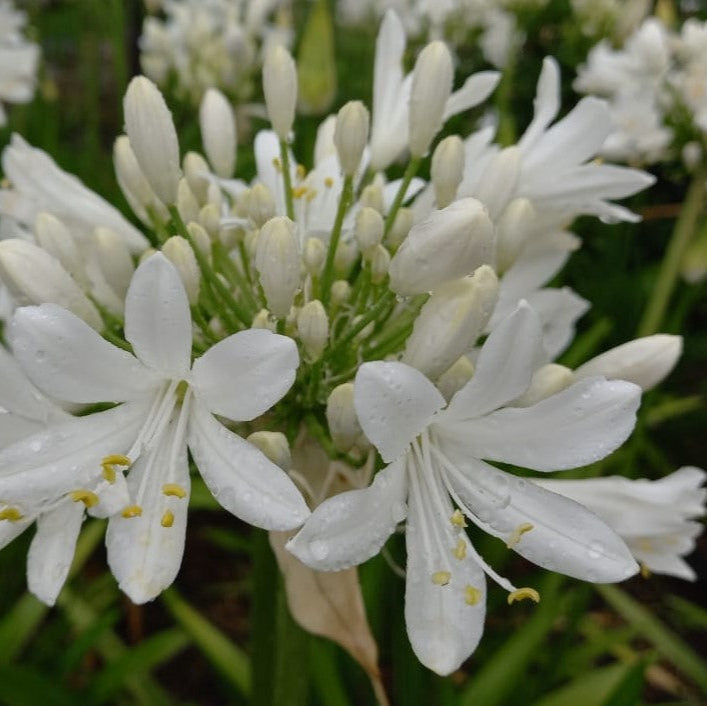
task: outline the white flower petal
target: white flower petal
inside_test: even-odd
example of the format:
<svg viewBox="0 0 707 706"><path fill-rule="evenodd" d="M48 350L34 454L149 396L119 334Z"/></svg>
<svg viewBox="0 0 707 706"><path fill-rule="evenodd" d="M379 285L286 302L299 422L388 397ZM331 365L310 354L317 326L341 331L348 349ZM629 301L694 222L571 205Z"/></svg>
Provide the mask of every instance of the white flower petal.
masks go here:
<svg viewBox="0 0 707 706"><path fill-rule="evenodd" d="M501 76L500 72L492 71L482 71L469 76L461 88L453 92L447 101L442 120L444 122L451 117L471 108L477 105L486 99L499 83Z"/></svg>
<svg viewBox="0 0 707 706"><path fill-rule="evenodd" d="M36 515L29 515L18 521L13 522L7 520L0 522L0 549L2 549L15 539L31 525L36 520Z"/></svg>
<svg viewBox="0 0 707 706"><path fill-rule="evenodd" d="M126 480L122 472L116 471L116 476L114 482L110 483L105 480L100 480L95 490L99 498L99 502L87 510L88 514L94 517L102 518L106 518L110 517L130 504L130 497Z"/></svg>
<svg viewBox="0 0 707 706"><path fill-rule="evenodd" d="M630 383L592 378L580 382L530 407L501 409L482 418L444 425L443 434L463 441L476 458L505 462L542 471L562 470L587 465L605 457L625 441L635 425L635 414L640 402L640 388Z"/></svg>
<svg viewBox="0 0 707 706"><path fill-rule="evenodd" d="M546 57L543 62L542 69L538 81L534 103L534 117L518 144L524 150L530 149L544 132L547 127L558 114L560 107L560 77L558 63L551 57Z"/></svg>
<svg viewBox="0 0 707 706"><path fill-rule="evenodd" d="M84 516L84 508L82 504L69 501L62 503L54 509L40 516L37 520L37 530L29 549L27 563L27 578L29 590L43 602L52 607L66 580L73 558L76 544Z"/></svg>
<svg viewBox="0 0 707 706"><path fill-rule="evenodd" d="M521 303L516 310L493 330L479 353L473 377L452 399L448 408L441 417L446 420L455 421L480 417L521 395L529 386L534 372L537 367L541 349L542 333L540 323L536 313L526 303Z"/></svg>
<svg viewBox="0 0 707 706"><path fill-rule="evenodd" d="M270 530L283 530L292 529L302 524L310 513L299 491L284 471L269 461L261 451L219 423L199 400L195 399L189 426L189 446L202 476L213 495L223 507L236 516L253 525Z"/></svg>
<svg viewBox="0 0 707 706"><path fill-rule="evenodd" d="M375 445L384 461L389 462L400 456L411 442L430 422L435 413L445 405L444 397L422 373L402 363L377 361L361 364L355 378L354 404L362 429L370 441Z"/></svg>
<svg viewBox="0 0 707 706"><path fill-rule="evenodd" d="M17 310L10 326L9 337L15 355L30 379L45 393L58 399L79 403L114 402L135 399L145 396L145 391L160 381L132 355L107 342L86 323L66 310L52 304L44 304L38 307L27 307Z"/></svg>
<svg viewBox="0 0 707 706"><path fill-rule="evenodd" d="M190 366L192 330L188 299L177 270L162 254L157 253L143 262L136 270L126 296L125 309L125 337L132 345L136 355L144 364L166 376L177 378L185 376Z"/></svg>
<svg viewBox="0 0 707 706"><path fill-rule="evenodd" d="M128 488L131 496L142 508L141 516L126 518L119 513L110 518L106 538L108 563L121 588L135 604L141 604L152 600L173 583L180 568L184 550L190 482L185 438L177 430L178 422L173 420L157 446L141 456L131 469L128 478ZM163 486L166 482L179 484L186 492L186 497L166 496L163 491Z"/></svg>
<svg viewBox="0 0 707 706"><path fill-rule="evenodd" d="M407 512L406 502L407 488L404 457L394 462L376 474L372 484L367 488L344 492L327 499L315 509L302 528L287 544L286 548L305 564L318 571L337 571L363 562L377 554L398 523L405 519Z"/></svg>

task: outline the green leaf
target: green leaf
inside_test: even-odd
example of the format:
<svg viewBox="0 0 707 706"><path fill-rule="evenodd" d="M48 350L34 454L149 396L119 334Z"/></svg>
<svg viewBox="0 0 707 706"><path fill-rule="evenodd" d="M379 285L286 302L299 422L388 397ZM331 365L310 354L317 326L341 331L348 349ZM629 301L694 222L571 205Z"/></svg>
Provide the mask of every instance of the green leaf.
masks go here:
<svg viewBox="0 0 707 706"><path fill-rule="evenodd" d="M608 698L603 702L602 706L634 706L640 702L645 680L645 673L646 665L644 661L640 661L631 667L617 686L611 692Z"/></svg>
<svg viewBox="0 0 707 706"><path fill-rule="evenodd" d="M605 701L623 681L632 669L632 665L613 664L609 666L596 669L579 677L560 689L556 690L533 704L532 706L566 706L570 704L574 706L603 706Z"/></svg>
<svg viewBox="0 0 707 706"><path fill-rule="evenodd" d="M1 703L5 706L36 706L41 703L53 706L76 706L77 700L76 694L70 693L57 683L55 678L47 676L45 672L38 669L21 665L14 665L10 667L0 667Z"/></svg>

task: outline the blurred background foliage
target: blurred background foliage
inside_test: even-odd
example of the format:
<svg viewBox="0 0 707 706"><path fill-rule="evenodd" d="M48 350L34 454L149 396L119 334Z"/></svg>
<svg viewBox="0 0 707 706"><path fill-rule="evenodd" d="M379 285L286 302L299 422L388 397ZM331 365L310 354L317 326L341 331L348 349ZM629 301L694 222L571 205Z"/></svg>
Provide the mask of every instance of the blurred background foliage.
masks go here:
<svg viewBox="0 0 707 706"><path fill-rule="evenodd" d="M257 706L355 706L376 703L366 674L337 644L303 633L277 605L284 601L281 581L265 536L221 511L196 485L182 570L174 586L151 605L134 606L121 594L106 567L102 521L85 526L71 576L54 609L49 609L25 592L24 564L30 537L27 532L0 554L0 704L9 706L130 704L140 706L250 704ZM703 536L689 561L702 578L693 584L659 576L637 577L620 586L592 586L534 569L490 536L472 534L472 540L497 569L541 590L542 603L507 606L504 591L489 591L485 638L470 660L449 679L439 678L417 663L407 640L403 619L404 582L390 566L405 565L402 535L390 540L388 557L378 556L361 567L360 574L369 621L379 645L381 677L392 703L402 706L627 706L637 704L707 704L707 543ZM111 154L113 140L122 130L122 96L130 77L139 71L137 42L145 9L139 0L51 0L26 3L33 38L42 45L43 61L36 100L28 105L12 106L9 125L0 131L1 146L15 130L131 216L114 179ZM643 223L608 226L587 218L574 227L584 242L560 277L593 304L563 362L575 364L635 336L686 190L686 176L664 166L654 187L634 199L630 207L644 214ZM573 472L578 477L612 474L659 478L685 464L699 464L707 457L704 403L707 386L707 284L678 284L660 331L685 335L685 355L668 381L645 397L636 432L626 445L599 465ZM532 17L523 53L495 95L510 117L501 134L508 139L528 124L541 58L552 53L563 66L565 113L578 99L570 88L574 70L592 43L572 21L567 0L554 0ZM336 90L332 112L351 97L370 102L376 25L355 33L335 26L327 3L302 3L295 6L296 36L325 46L294 46L329 75L319 78ZM195 108L170 99L183 151L200 148ZM248 180L255 174L250 137L266 124L254 118L251 125L241 125L238 176ZM307 165L321 116L298 117L295 153ZM459 77L484 65L472 42L459 49ZM447 130L469 134L480 114L474 113L451 120ZM253 592L254 576L270 590ZM275 672L287 693L275 693ZM335 51L336 69L326 60Z"/></svg>

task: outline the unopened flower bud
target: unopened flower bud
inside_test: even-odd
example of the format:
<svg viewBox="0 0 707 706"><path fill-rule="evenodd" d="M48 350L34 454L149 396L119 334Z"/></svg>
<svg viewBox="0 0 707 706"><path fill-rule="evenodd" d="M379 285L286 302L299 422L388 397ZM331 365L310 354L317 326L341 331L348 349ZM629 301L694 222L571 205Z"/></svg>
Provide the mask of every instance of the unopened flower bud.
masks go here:
<svg viewBox="0 0 707 706"><path fill-rule="evenodd" d="M248 216L257 227L262 227L262 225L276 215L276 210L275 201L271 191L265 184L257 183L245 193L243 204Z"/></svg>
<svg viewBox="0 0 707 706"><path fill-rule="evenodd" d="M197 221L205 230L211 238L217 238L220 230L220 213L217 207L210 203L208 203L200 209Z"/></svg>
<svg viewBox="0 0 707 706"><path fill-rule="evenodd" d="M318 300L312 300L301 308L297 317L297 326L298 334L310 359L314 361L319 359L327 345L329 333L329 325L327 315L322 303Z"/></svg>
<svg viewBox="0 0 707 706"><path fill-rule="evenodd" d="M521 150L516 146L511 146L502 150L492 158L484 173L484 178L480 182L475 190L475 197L484 204L491 219L495 222L506 207L515 191L521 164Z"/></svg>
<svg viewBox="0 0 707 706"><path fill-rule="evenodd" d="M559 364L551 363L543 366L534 373L529 387L524 394L517 398L511 405L519 407L526 407L531 406L569 387L576 380L571 370Z"/></svg>
<svg viewBox="0 0 707 706"><path fill-rule="evenodd" d="M355 243L348 241L341 241L338 245L335 255L334 262L334 267L336 275L342 278L346 278L358 258L359 253Z"/></svg>
<svg viewBox="0 0 707 706"><path fill-rule="evenodd" d="M336 386L329 396L326 407L326 416L332 440L337 449L343 452L348 452L362 434L362 432L354 406L354 384L349 382Z"/></svg>
<svg viewBox="0 0 707 706"><path fill-rule="evenodd" d="M362 190L359 202L362 207L370 207L382 214L384 209L383 191L380 185L375 183L373 183L368 185Z"/></svg>
<svg viewBox="0 0 707 706"><path fill-rule="evenodd" d="M51 214L42 211L35 217L34 232L38 243L44 250L57 259L62 266L76 281L84 290L89 284L85 273L84 262L77 246L69 231L61 221Z"/></svg>
<svg viewBox="0 0 707 706"><path fill-rule="evenodd" d="M320 238L314 237L309 237L304 245L302 259L307 273L313 277L318 276L321 272L326 258L327 250L326 246Z"/></svg>
<svg viewBox="0 0 707 706"><path fill-rule="evenodd" d="M290 219L283 217L275 217L263 225L258 236L255 258L255 265L259 273L261 283L270 309L275 317L284 318L288 314L300 285L300 247L295 225Z"/></svg>
<svg viewBox="0 0 707 706"><path fill-rule="evenodd" d="M392 227L385 238L385 244L394 252L398 249L405 239L413 226L414 218L412 210L408 208L404 207L398 210Z"/></svg>
<svg viewBox="0 0 707 706"><path fill-rule="evenodd" d="M436 380L435 384L446 400L449 402L454 395L472 378L474 371L474 365L466 355L462 355Z"/></svg>
<svg viewBox="0 0 707 706"><path fill-rule="evenodd" d="M177 192L177 199L176 204L181 218L184 223L197 220L199 216L200 207L185 178L181 178L179 182Z"/></svg>
<svg viewBox="0 0 707 706"><path fill-rule="evenodd" d="M351 294L351 286L347 280L340 279L333 282L331 288L331 295L330 299L333 307L336 308L340 306L348 300Z"/></svg>
<svg viewBox="0 0 707 706"><path fill-rule="evenodd" d="M210 204L214 206L217 212L221 214L223 203L223 199L222 192L218 184L212 181L207 188L207 198L206 205Z"/></svg>
<svg viewBox="0 0 707 706"><path fill-rule="evenodd" d="M195 247L206 257L210 259L212 254L211 239L209 235L203 227L198 222L189 222L186 227Z"/></svg>
<svg viewBox="0 0 707 706"><path fill-rule="evenodd" d="M12 238L0 241L0 277L18 305L37 305L45 303L56 304L72 312L97 331L102 330L103 326L99 313L74 280L55 258L38 246L21 239Z"/></svg>
<svg viewBox="0 0 707 706"><path fill-rule="evenodd" d="M220 91L214 88L208 88L202 98L199 114L200 127L205 153L216 174L223 178L231 178L235 170L237 137L235 116L228 100Z"/></svg>
<svg viewBox="0 0 707 706"><path fill-rule="evenodd" d="M120 300L124 300L135 269L133 260L123 238L117 233L111 229L103 227L97 227L93 233L93 255L100 265L101 270L108 284Z"/></svg>
<svg viewBox="0 0 707 706"><path fill-rule="evenodd" d="M531 202L524 198L516 198L510 202L498 219L496 225L496 261L498 272L503 273L513 265L527 241L530 230L529 226L535 220L536 212Z"/></svg>
<svg viewBox="0 0 707 706"><path fill-rule="evenodd" d="M297 96L297 77L295 63L288 51L282 45L275 45L267 53L263 68L263 89L268 116L275 132L281 140L286 141L293 125Z"/></svg>
<svg viewBox="0 0 707 706"><path fill-rule="evenodd" d="M208 177L209 171L209 167L202 155L196 152L188 152L183 159L184 174L194 195L201 205L207 202L207 194L210 181Z"/></svg>
<svg viewBox="0 0 707 706"><path fill-rule="evenodd" d="M359 248L365 257L381 243L384 230L384 224L383 219L380 213L372 208L367 206L360 209L356 217L354 233Z"/></svg>
<svg viewBox="0 0 707 706"><path fill-rule="evenodd" d="M433 380L442 374L464 353L470 350L472 346L485 327L496 304L498 289L498 279L490 266L481 266L472 277L467 277L444 284L434 291L422 308L415 322L412 333L407 341L402 361L416 368Z"/></svg>
<svg viewBox="0 0 707 706"><path fill-rule="evenodd" d="M453 74L452 58L445 44L440 41L433 41L424 48L417 58L413 73L409 110L409 146L412 156L418 158L425 155L432 141L441 127L444 111L452 90Z"/></svg>
<svg viewBox="0 0 707 706"><path fill-rule="evenodd" d="M276 328L276 322L272 318L269 311L266 309L261 309L254 317L250 328L258 328L267 329L275 332Z"/></svg>
<svg viewBox="0 0 707 706"><path fill-rule="evenodd" d="M400 295L411 295L433 290L443 283L471 273L483 264L492 263L494 258L494 231L493 226L483 205L474 198L465 198L456 201L444 209L433 212L428 218L414 225L392 260L390 268L390 288Z"/></svg>
<svg viewBox="0 0 707 706"><path fill-rule="evenodd" d="M371 282L375 285L382 283L388 274L391 260L391 256L386 248L379 244L372 251L370 259Z"/></svg>
<svg viewBox="0 0 707 706"><path fill-rule="evenodd" d="M247 441L257 447L267 458L286 472L290 469L292 462L291 452L285 435L280 432L263 431L259 431L251 434L247 437Z"/></svg>
<svg viewBox="0 0 707 706"><path fill-rule="evenodd" d="M431 178L435 191L437 208L444 208L454 200L463 177L464 161L464 146L462 140L456 135L452 135L443 139L437 146L433 154L431 164Z"/></svg>
<svg viewBox="0 0 707 706"><path fill-rule="evenodd" d="M200 282L201 274L192 248L188 241L181 236L173 236L168 239L162 247L162 251L167 258L175 267L183 283L190 306L194 306L198 302L199 296Z"/></svg>
<svg viewBox="0 0 707 706"><path fill-rule="evenodd" d="M159 90L150 80L143 76L136 76L129 84L124 100L124 110L126 131L139 166L152 188L165 205L173 204L177 196L177 186L181 176L178 139L172 117Z"/></svg>
<svg viewBox="0 0 707 706"><path fill-rule="evenodd" d="M343 174L351 177L358 169L363 151L368 141L369 125L369 114L367 109L361 101L350 101L341 108L337 114L334 140Z"/></svg>

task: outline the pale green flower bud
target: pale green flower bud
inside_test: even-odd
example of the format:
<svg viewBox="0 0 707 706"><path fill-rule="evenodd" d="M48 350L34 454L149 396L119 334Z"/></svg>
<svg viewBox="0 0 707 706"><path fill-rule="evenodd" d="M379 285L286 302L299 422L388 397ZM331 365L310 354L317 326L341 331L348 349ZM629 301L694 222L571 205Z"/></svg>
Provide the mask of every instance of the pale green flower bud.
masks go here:
<svg viewBox="0 0 707 706"><path fill-rule="evenodd" d="M221 219L219 210L213 203L208 203L201 208L195 221L201 225L209 235L213 239L217 238L220 230L220 221Z"/></svg>
<svg viewBox="0 0 707 706"><path fill-rule="evenodd" d="M536 215L535 209L530 201L524 198L517 198L510 202L501 215L496 224L496 258L498 271L502 273L512 266L518 257L526 242Z"/></svg>
<svg viewBox="0 0 707 706"><path fill-rule="evenodd" d="M326 258L327 248L323 241L316 237L309 237L305 243L302 257L303 263L308 274L314 277L318 276L321 272Z"/></svg>
<svg viewBox="0 0 707 706"><path fill-rule="evenodd" d="M211 238L204 228L198 222L190 222L186 226L194 245L199 251L201 253L210 260L212 255Z"/></svg>
<svg viewBox="0 0 707 706"><path fill-rule="evenodd" d="M178 183L181 176L178 139L172 117L159 90L150 80L143 76L137 76L130 82L123 102L126 129L133 151L143 173L157 195L164 204L172 204L176 200Z"/></svg>
<svg viewBox="0 0 707 706"><path fill-rule="evenodd" d="M575 382L575 377L570 369L558 364L552 363L543 366L536 371L532 377L530 386L525 393L512 402L512 406L525 407L531 406L565 389Z"/></svg>
<svg viewBox="0 0 707 706"><path fill-rule="evenodd" d="M201 273L193 250L191 246L187 240L181 236L173 236L166 241L162 247L162 251L166 257L170 260L177 270L184 286L190 306L194 306L198 302L199 294Z"/></svg>
<svg viewBox="0 0 707 706"><path fill-rule="evenodd" d="M372 284L378 284L382 283L388 274L391 260L391 256L385 247L379 244L373 250L370 258L371 280Z"/></svg>
<svg viewBox="0 0 707 706"><path fill-rule="evenodd" d="M385 244L394 252L398 249L405 239L413 226L414 221L414 217L411 209L404 207L398 210L392 227L385 238Z"/></svg>
<svg viewBox="0 0 707 706"><path fill-rule="evenodd" d="M425 47L419 55L414 68L409 108L409 146L412 156L418 158L425 155L432 141L440 129L445 108L452 91L453 73L452 58L445 44L440 41L433 41Z"/></svg>
<svg viewBox="0 0 707 706"><path fill-rule="evenodd" d="M113 230L103 227L97 227L93 233L93 256L98 262L107 283L122 302L126 294L135 270L133 260L123 238Z"/></svg>
<svg viewBox="0 0 707 706"><path fill-rule="evenodd" d="M236 131L236 119L228 99L218 90L214 88L208 88L201 101L199 115L200 127L205 153L216 174L223 178L231 178L235 170L237 140Z"/></svg>
<svg viewBox="0 0 707 706"><path fill-rule="evenodd" d="M247 437L247 441L257 447L267 458L286 472L290 469L292 462L291 452L285 435L280 432L263 431L259 431L251 434Z"/></svg>
<svg viewBox="0 0 707 706"><path fill-rule="evenodd" d="M200 208L199 204L190 188L187 180L183 177L179 182L177 192L177 198L176 205L183 222L186 223L198 220Z"/></svg>
<svg viewBox="0 0 707 706"><path fill-rule="evenodd" d="M69 231L61 221L51 214L42 211L35 217L34 232L38 243L44 250L57 259L62 266L76 281L82 288L87 289L89 282L85 272L84 261L74 240Z"/></svg>
<svg viewBox="0 0 707 706"><path fill-rule="evenodd" d="M381 214L377 211L367 206L360 209L356 217L354 233L358 246L365 258L368 257L371 252L381 243L384 230L384 222Z"/></svg>
<svg viewBox="0 0 707 706"><path fill-rule="evenodd" d="M447 283L436 289L422 308L415 322L412 333L407 340L402 362L417 368L432 380L442 374L464 353L469 351L489 320L496 303L498 291L498 279L490 266L481 266L472 277L467 277Z"/></svg>
<svg viewBox="0 0 707 706"><path fill-rule="evenodd" d="M305 350L312 361L318 360L326 347L329 334L329 324L326 312L320 300L313 300L304 305L298 313L297 320L298 335L304 346Z"/></svg>
<svg viewBox="0 0 707 706"><path fill-rule="evenodd" d="M367 109L361 101L350 101L341 108L337 115L334 136L334 141L343 173L347 176L352 176L358 169L363 151L368 141L369 127L369 114Z"/></svg>
<svg viewBox="0 0 707 706"><path fill-rule="evenodd" d="M471 379L474 373L474 366L472 362L466 355L462 355L437 379L435 384L446 400L449 402L454 395Z"/></svg>
<svg viewBox="0 0 707 706"><path fill-rule="evenodd" d="M222 192L218 184L214 183L210 183L207 189L207 200L206 205L210 204L214 206L219 214L222 212L223 200Z"/></svg>
<svg viewBox="0 0 707 706"><path fill-rule="evenodd" d="M263 68L263 89L268 116L272 125L273 129L281 140L287 140L293 124L297 97L297 77L295 63L288 51L280 45L276 45L267 52Z"/></svg>
<svg viewBox="0 0 707 706"><path fill-rule="evenodd" d="M250 189L244 195L242 204L248 216L259 229L265 223L276 215L276 207L274 198L270 190L265 184L257 183Z"/></svg>
<svg viewBox="0 0 707 706"><path fill-rule="evenodd" d="M360 207L369 207L377 211L382 214L384 209L383 191L380 184L374 183L367 185L362 191L359 201Z"/></svg>
<svg viewBox="0 0 707 706"><path fill-rule="evenodd" d="M19 239L12 238L0 241L0 279L8 288L17 305L37 305L45 303L54 303L67 309L98 331L103 330L103 323L97 310L59 261L41 248L29 242Z"/></svg>
<svg viewBox="0 0 707 706"><path fill-rule="evenodd" d="M261 309L254 317L251 324L251 328L267 329L275 332L276 328L276 322L272 318L269 311L266 309Z"/></svg>
<svg viewBox="0 0 707 706"><path fill-rule="evenodd" d="M334 262L335 273L342 278L346 278L351 269L359 257L359 253L355 243L348 241L341 241L338 245L335 255Z"/></svg>
<svg viewBox="0 0 707 706"><path fill-rule="evenodd" d="M437 207L444 208L454 200L463 177L464 161L464 146L462 140L456 135L452 135L443 139L437 146L433 154L431 164L431 178L435 191Z"/></svg>
<svg viewBox="0 0 707 706"><path fill-rule="evenodd" d="M340 306L348 300L351 294L351 286L347 280L339 279L332 282L330 300L333 307L336 308Z"/></svg>
<svg viewBox="0 0 707 706"><path fill-rule="evenodd" d="M276 318L284 318L288 314L300 285L300 247L295 225L290 219L283 217L275 217L263 225L258 236L255 258L255 264L270 310Z"/></svg>
<svg viewBox="0 0 707 706"><path fill-rule="evenodd" d="M332 440L337 449L343 452L347 452L351 449L362 434L362 430L359 423L354 406L354 384L349 382L340 385L333 389L327 401L326 410L326 416Z"/></svg>
<svg viewBox="0 0 707 706"><path fill-rule="evenodd" d="M196 152L188 152L183 159L184 174L194 195L201 205L207 202L207 194L210 183L208 176L210 170L206 161L202 155Z"/></svg>

